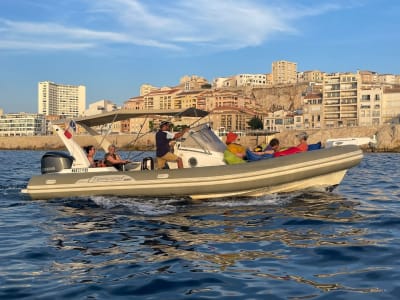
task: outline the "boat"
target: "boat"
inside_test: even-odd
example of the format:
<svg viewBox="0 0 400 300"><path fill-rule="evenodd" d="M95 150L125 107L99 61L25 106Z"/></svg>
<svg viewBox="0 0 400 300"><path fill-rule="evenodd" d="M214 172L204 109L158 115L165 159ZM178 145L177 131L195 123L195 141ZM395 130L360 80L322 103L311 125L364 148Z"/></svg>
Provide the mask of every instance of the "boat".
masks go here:
<svg viewBox="0 0 400 300"><path fill-rule="evenodd" d="M376 149L377 142L376 135L371 136L373 137L355 137L343 138L327 139L325 145L327 148L331 147L347 145L368 146L372 149Z"/></svg>
<svg viewBox="0 0 400 300"><path fill-rule="evenodd" d="M41 174L32 176L27 185L21 192L33 199L49 199L71 197L101 196L168 197L185 197L197 200L232 197L258 197L264 195L314 189L333 190L343 179L348 169L357 166L363 158L363 152L355 145L346 145L305 152L291 155L231 165L226 164L224 160L225 143L220 139L207 122L201 123L206 112L193 109L175 112L181 116L192 116L200 119L190 126L190 130L174 147L174 153L181 157L184 165L184 169L177 169L175 164L171 163L168 169L157 169L154 165L154 156L147 156L138 161L129 163L122 171L112 167L102 167L90 168L86 155L80 146L75 142L73 137L66 137L64 129L55 123L53 126L58 136L63 142L68 152L51 151L44 154L41 160ZM173 111L133 111L122 110L94 116L78 118L75 122L83 127L99 141L99 145L104 148L108 145L105 138L98 134L92 127L98 125L145 115L172 115Z"/></svg>

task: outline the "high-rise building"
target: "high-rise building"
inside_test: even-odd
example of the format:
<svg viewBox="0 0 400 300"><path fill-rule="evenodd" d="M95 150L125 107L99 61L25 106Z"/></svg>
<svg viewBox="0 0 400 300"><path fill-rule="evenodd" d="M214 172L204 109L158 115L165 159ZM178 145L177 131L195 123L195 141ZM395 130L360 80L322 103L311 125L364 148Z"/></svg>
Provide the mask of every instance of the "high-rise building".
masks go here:
<svg viewBox="0 0 400 300"><path fill-rule="evenodd" d="M285 61L276 61L272 63L272 76L273 84L292 84L297 82L297 63Z"/></svg>
<svg viewBox="0 0 400 300"><path fill-rule="evenodd" d="M58 84L48 81L39 82L38 87L38 113L45 115L57 115L71 118L80 116L84 114L86 103L86 87L82 85L77 86Z"/></svg>

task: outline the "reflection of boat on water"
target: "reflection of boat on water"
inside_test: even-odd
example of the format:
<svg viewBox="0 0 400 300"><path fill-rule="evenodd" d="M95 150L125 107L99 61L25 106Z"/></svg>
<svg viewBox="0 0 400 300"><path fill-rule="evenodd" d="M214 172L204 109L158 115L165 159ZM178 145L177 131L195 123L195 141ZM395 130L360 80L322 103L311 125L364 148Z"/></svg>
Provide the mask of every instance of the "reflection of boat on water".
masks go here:
<svg viewBox="0 0 400 300"><path fill-rule="evenodd" d="M103 195L126 196L176 196L200 199L221 198L235 196L258 196L275 193L317 188L331 189L341 182L348 169L357 165L363 157L362 152L357 146L352 145L323 149L270 159L266 159L237 165L226 165L223 158L226 147L206 123L191 127L190 132L175 144L175 153L183 159L184 169L178 169L171 164L171 169L154 169L153 157L147 157L142 160L128 164L122 172L112 167L89 168L89 163L83 150L72 138L68 138L58 126L53 125L70 154L58 152L46 153L42 159L42 174L31 178L26 188L21 191L35 199L46 199L64 197ZM75 120L97 139L104 149L108 144L98 133L90 127L115 121L147 115L173 115L170 111L131 111L124 110ZM206 113L195 108L179 112L180 116L202 117Z"/></svg>

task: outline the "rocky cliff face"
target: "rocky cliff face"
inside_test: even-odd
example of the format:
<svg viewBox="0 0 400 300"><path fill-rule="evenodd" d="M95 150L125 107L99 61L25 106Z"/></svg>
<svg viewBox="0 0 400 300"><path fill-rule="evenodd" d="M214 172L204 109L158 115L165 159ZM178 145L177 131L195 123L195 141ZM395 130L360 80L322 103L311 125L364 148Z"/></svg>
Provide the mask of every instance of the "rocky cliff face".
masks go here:
<svg viewBox="0 0 400 300"><path fill-rule="evenodd" d="M292 111L299 109L303 106L302 99L302 95L308 89L308 84L297 84L295 85L281 86L277 87L259 88L248 89L244 91L249 95L251 94L263 107L270 111L274 111L282 109Z"/></svg>

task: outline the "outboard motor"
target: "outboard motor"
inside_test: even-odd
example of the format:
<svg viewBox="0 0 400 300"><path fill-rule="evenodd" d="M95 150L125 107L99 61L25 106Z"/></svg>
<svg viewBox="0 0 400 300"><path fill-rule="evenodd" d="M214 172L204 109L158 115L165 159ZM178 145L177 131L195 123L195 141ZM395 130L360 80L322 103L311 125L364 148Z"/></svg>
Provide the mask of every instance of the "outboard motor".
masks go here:
<svg viewBox="0 0 400 300"><path fill-rule="evenodd" d="M64 169L70 169L72 165L74 158L68 154L67 154L63 152L47 152L42 156L41 161L41 172L42 174L59 172L60 171Z"/></svg>
<svg viewBox="0 0 400 300"><path fill-rule="evenodd" d="M152 157L145 157L144 159L143 157L141 168L143 170L154 170L154 162Z"/></svg>

